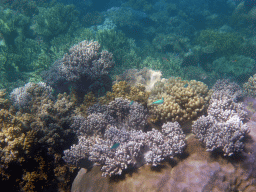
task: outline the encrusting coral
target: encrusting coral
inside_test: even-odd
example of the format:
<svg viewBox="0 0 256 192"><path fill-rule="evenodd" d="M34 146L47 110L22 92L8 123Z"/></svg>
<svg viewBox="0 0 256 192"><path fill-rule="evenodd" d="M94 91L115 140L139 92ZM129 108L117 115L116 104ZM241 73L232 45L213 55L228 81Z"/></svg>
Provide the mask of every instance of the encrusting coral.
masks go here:
<svg viewBox="0 0 256 192"><path fill-rule="evenodd" d="M150 113L152 114L151 119L154 122L162 121L160 122L173 121L171 122L177 121L181 123L192 119L198 116L198 114L204 111L208 105L208 103L210 96L210 91L208 90L208 86L201 82L193 80L189 81L181 80L181 78L171 78L164 82L160 82L156 83L154 88L152 89L151 94L149 98L147 103ZM152 104L156 101L163 99L163 103L159 104Z"/></svg>

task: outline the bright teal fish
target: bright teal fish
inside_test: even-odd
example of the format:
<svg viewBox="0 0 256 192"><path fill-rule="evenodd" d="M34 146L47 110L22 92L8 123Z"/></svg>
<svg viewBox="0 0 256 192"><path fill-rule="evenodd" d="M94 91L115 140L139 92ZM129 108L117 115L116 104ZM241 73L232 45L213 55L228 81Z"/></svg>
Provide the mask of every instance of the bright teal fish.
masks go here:
<svg viewBox="0 0 256 192"><path fill-rule="evenodd" d="M120 143L114 143L112 147L111 148L111 149L115 149L119 147Z"/></svg>
<svg viewBox="0 0 256 192"><path fill-rule="evenodd" d="M188 87L188 83L187 82L184 86L184 88L187 88Z"/></svg>
<svg viewBox="0 0 256 192"><path fill-rule="evenodd" d="M132 100L129 105L130 106L135 102Z"/></svg>
<svg viewBox="0 0 256 192"><path fill-rule="evenodd" d="M164 100L164 98L162 98L162 99L154 102L151 104L163 104Z"/></svg>

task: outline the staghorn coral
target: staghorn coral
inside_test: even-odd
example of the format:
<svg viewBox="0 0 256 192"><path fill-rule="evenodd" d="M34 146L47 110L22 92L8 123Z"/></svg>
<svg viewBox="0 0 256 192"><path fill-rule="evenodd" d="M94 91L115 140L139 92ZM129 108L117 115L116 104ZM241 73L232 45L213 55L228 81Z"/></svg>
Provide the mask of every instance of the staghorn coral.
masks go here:
<svg viewBox="0 0 256 192"><path fill-rule="evenodd" d="M190 120L194 118L207 107L210 93L207 86L203 82L193 80L189 81L181 80L181 78L171 78L164 82L160 82L156 83L154 88L152 91L147 103L148 104L149 112L152 114L151 119L153 121L162 121L164 122L169 121L173 121L184 122ZM156 101L161 99L164 98L164 103L157 105L151 104Z"/></svg>
<svg viewBox="0 0 256 192"><path fill-rule="evenodd" d="M185 145L185 136L182 131L179 124L177 122L173 123L169 122L163 125L162 132L154 129L146 133L141 131L132 130L128 131L125 127L120 127L109 126L105 132L104 137L95 136L89 137L85 136L81 136L77 145L73 145L70 149L64 151L65 156L63 158L66 162L77 165L81 159L87 159L102 165L103 176L108 176L121 175L123 170L129 168L129 167L140 166L146 163L156 166L160 164L163 159L172 157L182 152ZM115 143L121 143L116 149L111 147Z"/></svg>
<svg viewBox="0 0 256 192"><path fill-rule="evenodd" d="M228 80L216 81L216 83L213 88L214 91L211 97L209 104L208 111L207 109L208 116L201 116L197 121L193 122L192 128L192 132L196 135L196 137L206 145L207 151L211 151L218 150L223 152L224 156L231 156L236 153L242 151L244 146L243 141L244 136L249 133L249 129L247 125L242 122L246 117L247 113L244 109L243 105L237 102L238 98L241 97L242 92L240 87L234 83L230 83Z"/></svg>
<svg viewBox="0 0 256 192"><path fill-rule="evenodd" d="M256 97L256 74L255 74L248 79L248 80L249 81L243 84L243 89L245 93L247 96Z"/></svg>
<svg viewBox="0 0 256 192"><path fill-rule="evenodd" d="M112 92L107 92L105 96L100 98L100 103L103 104L107 104L111 101L112 101L116 98L121 97L127 99L131 101L136 101L145 105L149 96L149 93L145 90L145 86L140 84L136 86L132 86L128 85L126 81L120 81L112 86Z"/></svg>

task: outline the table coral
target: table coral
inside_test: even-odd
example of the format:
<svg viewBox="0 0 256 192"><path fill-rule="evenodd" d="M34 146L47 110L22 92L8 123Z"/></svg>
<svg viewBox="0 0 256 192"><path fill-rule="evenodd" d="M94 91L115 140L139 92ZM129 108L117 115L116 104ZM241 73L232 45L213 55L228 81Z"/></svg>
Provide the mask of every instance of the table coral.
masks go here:
<svg viewBox="0 0 256 192"><path fill-rule="evenodd" d="M169 121L173 121L184 122L190 120L194 118L207 107L210 93L207 86L203 82L193 80L189 81L181 80L181 78L171 78L164 82L160 82L156 84L151 93L150 97L147 102L149 110L152 115L151 119L155 121L162 121L164 122ZM151 104L155 101L162 99L165 98L163 104L155 105Z"/></svg>

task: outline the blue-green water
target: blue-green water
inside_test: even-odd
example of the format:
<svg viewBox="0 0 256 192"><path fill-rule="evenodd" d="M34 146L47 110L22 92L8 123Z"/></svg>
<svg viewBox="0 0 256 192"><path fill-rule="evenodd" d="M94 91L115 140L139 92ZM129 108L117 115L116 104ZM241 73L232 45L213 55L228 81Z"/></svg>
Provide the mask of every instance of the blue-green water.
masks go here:
<svg viewBox="0 0 256 192"><path fill-rule="evenodd" d="M112 148L111 154L127 144L132 130L140 130L146 134L154 128L161 130L161 126L168 121L177 121L182 125L198 118L203 115L209 115L207 111L211 94L210 90L218 79L227 79L236 83L234 90L240 89L243 94L237 93L230 101L238 103L243 101L248 114L246 118L239 112L239 117L243 123L254 121L256 89L256 0L153 0L62 0L0 0L0 51L1 127L0 153L2 157L0 164L2 185L6 180L6 185L16 183L11 190L16 191L44 191L44 185L50 191L69 190L75 175L71 170L70 159L63 161L64 151L80 142L79 136L85 137L82 141L95 149L85 154L76 154L76 163L83 158L91 164L96 163L104 165L105 159L98 160L92 153L96 151L94 136L105 139L105 150ZM111 125L123 131L118 139L113 137L109 144L104 135ZM166 108L170 109L169 103L178 103L180 108L163 115ZM153 108L149 105L155 102L161 102ZM178 79L180 80L167 82L162 79ZM113 102L120 97L128 100ZM196 104L191 107L193 102L198 103L203 102L203 105ZM162 80L153 88L154 83L158 80ZM182 110L189 111L185 116ZM142 87L133 88L140 83ZM13 176L16 169L18 176ZM113 86L117 81L121 84ZM151 148L143 144L143 148ZM162 111L161 106L166 106Z"/></svg>

